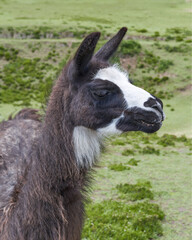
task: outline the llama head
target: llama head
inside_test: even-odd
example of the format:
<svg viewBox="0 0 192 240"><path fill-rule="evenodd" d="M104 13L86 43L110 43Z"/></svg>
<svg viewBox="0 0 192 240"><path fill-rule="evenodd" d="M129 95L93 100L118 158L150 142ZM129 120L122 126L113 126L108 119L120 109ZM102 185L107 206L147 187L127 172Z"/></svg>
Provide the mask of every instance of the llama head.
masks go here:
<svg viewBox="0 0 192 240"><path fill-rule="evenodd" d="M142 89L131 84L129 80L128 75L125 71L119 69L118 65L110 65L108 61L109 59L116 50L127 30L126 28L123 28L111 39L94 55L94 52L100 33L96 32L91 34L86 37L78 49L74 57L68 66L67 70L67 74L70 84L71 100L69 110L70 117L75 127L80 126L94 131L103 135L126 132L129 131L142 131L148 133L156 132L161 126L164 118L163 107L161 100Z"/></svg>

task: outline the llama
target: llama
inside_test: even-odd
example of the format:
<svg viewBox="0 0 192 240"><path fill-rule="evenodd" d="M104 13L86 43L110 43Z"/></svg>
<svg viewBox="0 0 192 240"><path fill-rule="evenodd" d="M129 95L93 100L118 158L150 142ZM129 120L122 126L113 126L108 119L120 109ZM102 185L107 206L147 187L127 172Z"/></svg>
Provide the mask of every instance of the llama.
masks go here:
<svg viewBox="0 0 192 240"><path fill-rule="evenodd" d="M94 55L94 51L101 33L95 32L89 35L84 39L73 58L66 65L52 90L43 122L35 109L23 109L13 118L0 124L0 240L80 240L84 216L84 204L86 200L86 195L91 179L90 173L99 156L103 138L110 134L119 134L130 131L142 131L148 133L156 132L161 126L164 118L163 107L161 100L142 89L132 85L129 81L127 73L116 65L110 65L108 61L119 45L127 30L125 26Z"/></svg>

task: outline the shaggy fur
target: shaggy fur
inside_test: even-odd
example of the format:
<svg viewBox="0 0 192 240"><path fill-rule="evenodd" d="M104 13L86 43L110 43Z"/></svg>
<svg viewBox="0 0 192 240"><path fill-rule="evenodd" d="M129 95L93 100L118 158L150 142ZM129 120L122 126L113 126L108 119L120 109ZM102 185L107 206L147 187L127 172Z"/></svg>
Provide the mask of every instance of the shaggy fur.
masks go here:
<svg viewBox="0 0 192 240"><path fill-rule="evenodd" d="M161 108L155 109L156 102L149 100L143 103L144 109L136 108L127 109L123 93L119 87L109 79L94 79L99 70L109 67L108 59L114 53L126 32L127 28L123 28L93 56L94 49L101 33L93 33L86 37L78 49L74 57L64 68L51 93L45 116L41 123L37 110L23 109L14 117L0 124L0 240L80 240L84 216L84 203L86 199L86 190L90 183L90 169L97 159L100 152L102 137L109 133L120 133L124 131L140 130L147 132L154 132L160 128L163 117ZM146 118L151 121L146 123Z"/></svg>

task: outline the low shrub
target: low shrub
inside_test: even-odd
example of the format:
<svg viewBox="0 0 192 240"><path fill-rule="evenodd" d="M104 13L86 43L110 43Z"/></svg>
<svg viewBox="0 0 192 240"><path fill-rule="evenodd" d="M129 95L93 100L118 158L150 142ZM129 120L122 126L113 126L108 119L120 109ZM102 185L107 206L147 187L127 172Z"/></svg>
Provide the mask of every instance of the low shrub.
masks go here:
<svg viewBox="0 0 192 240"><path fill-rule="evenodd" d="M123 157L124 156L134 155L135 153L133 149L125 149L122 153Z"/></svg>
<svg viewBox="0 0 192 240"><path fill-rule="evenodd" d="M111 164L109 167L110 170L119 171L121 171L130 170L131 168L122 164L122 163L118 164Z"/></svg>
<svg viewBox="0 0 192 240"><path fill-rule="evenodd" d="M161 223L165 216L164 214L157 204L154 204L147 201L131 204L124 203L111 200L106 200L99 203L91 203L86 206L86 211L87 215L84 227L82 236L82 240L104 240L102 239L111 240L146 240L153 239L163 234Z"/></svg>
<svg viewBox="0 0 192 240"><path fill-rule="evenodd" d="M165 147L170 146L175 146L175 143L178 142L182 143L186 146L192 147L192 139L190 138L188 138L184 135L183 135L179 137L178 137L174 135L168 134L164 134L162 137L161 136L157 142L157 144L161 145Z"/></svg>
<svg viewBox="0 0 192 240"><path fill-rule="evenodd" d="M186 28L180 27L173 27L175 28L170 28L166 29L166 33L165 31L166 34L170 34L179 35L177 34L181 35L186 36L191 36L192 35L192 31Z"/></svg>
<svg viewBox="0 0 192 240"><path fill-rule="evenodd" d="M148 32L148 30L146 29L136 29L137 32L144 33Z"/></svg>
<svg viewBox="0 0 192 240"><path fill-rule="evenodd" d="M126 163L129 165L133 166L137 166L140 161L141 160L137 160L133 158L132 158Z"/></svg>
<svg viewBox="0 0 192 240"><path fill-rule="evenodd" d="M20 51L14 48L5 48L2 46L0 46L0 59L3 58L7 61L13 60L14 61L17 57L19 52Z"/></svg>
<svg viewBox="0 0 192 240"><path fill-rule="evenodd" d="M175 39L177 42L180 42L184 40L185 39L181 36L176 36Z"/></svg>
<svg viewBox="0 0 192 240"><path fill-rule="evenodd" d="M150 51L146 50L145 51L143 57L140 58L138 62L138 63L141 68L141 64L145 64L144 65L150 72L150 70L154 70L156 72L165 72L171 66L174 64L173 61L165 59L162 59L158 56L154 55L154 53Z"/></svg>
<svg viewBox="0 0 192 240"><path fill-rule="evenodd" d="M135 184L127 184L129 183L122 184L118 184L116 187L119 193L122 193L121 198L126 199L132 201L142 200L147 198L148 199L153 199L154 197L154 196L151 190L151 185L149 181L145 181L143 182L139 181Z"/></svg>
<svg viewBox="0 0 192 240"><path fill-rule="evenodd" d="M188 45L184 43L180 44L176 46L171 46L167 44L166 45L162 45L162 48L166 50L168 52L172 53L172 52L187 53L191 51L192 50L191 46Z"/></svg>
<svg viewBox="0 0 192 240"><path fill-rule="evenodd" d="M149 146L144 147L141 151L140 149L140 153L145 154L152 154L159 155L160 153L159 149L154 149L156 148Z"/></svg>
<svg viewBox="0 0 192 240"><path fill-rule="evenodd" d="M167 134L164 134L157 142L157 144L161 145L165 147L170 146L175 146L175 142L177 138L176 136Z"/></svg>
<svg viewBox="0 0 192 240"><path fill-rule="evenodd" d="M160 35L161 34L157 31L156 30L152 36L153 37L159 37Z"/></svg>
<svg viewBox="0 0 192 240"><path fill-rule="evenodd" d="M120 47L120 51L123 55L132 56L137 55L141 52L142 46L140 45L141 44L133 40L125 40L123 41L122 42Z"/></svg>
<svg viewBox="0 0 192 240"><path fill-rule="evenodd" d="M121 145L122 146L126 144L125 140L123 139L118 139L118 138L114 140L110 143L113 145Z"/></svg>
<svg viewBox="0 0 192 240"><path fill-rule="evenodd" d="M164 72L168 69L169 69L170 66L174 65L173 62L174 61L168 60L162 60L164 59L160 60L158 65L157 70L159 72ZM164 77L161 79L166 78L167 81L168 77Z"/></svg>

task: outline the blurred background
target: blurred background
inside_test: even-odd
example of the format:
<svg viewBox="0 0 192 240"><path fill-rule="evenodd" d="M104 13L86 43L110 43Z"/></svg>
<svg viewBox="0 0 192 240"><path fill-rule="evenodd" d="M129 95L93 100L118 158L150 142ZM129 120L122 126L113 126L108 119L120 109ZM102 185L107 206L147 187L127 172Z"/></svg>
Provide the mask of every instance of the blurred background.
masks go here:
<svg viewBox="0 0 192 240"><path fill-rule="evenodd" d="M192 2L188 0L96 0L80 0L76 1L62 0L0 0L0 121L7 119L10 115L25 107L32 107L44 109L51 87L65 64L73 55L84 36L93 31L101 31L101 37L97 49L123 26L128 27L128 32L111 63L117 63L129 72L130 77L134 84L145 89L163 100L166 119L160 131L156 134L130 133L107 140L107 147L102 156L102 160L95 174L96 180L93 185L93 191L90 195L90 202L87 206L87 216L83 233L82 239L87 240L105 239L132 240L158 239L169 240L189 240L192 234L190 229L191 219L190 211L192 202L191 189L192 111L191 81L192 77L191 67L192 41Z"/></svg>

